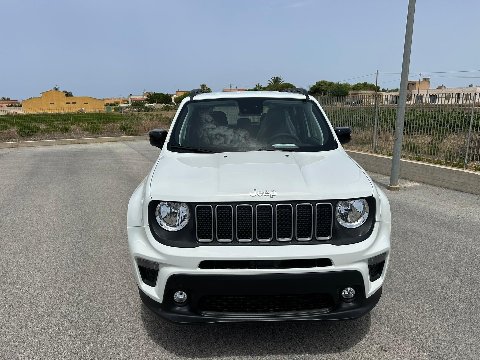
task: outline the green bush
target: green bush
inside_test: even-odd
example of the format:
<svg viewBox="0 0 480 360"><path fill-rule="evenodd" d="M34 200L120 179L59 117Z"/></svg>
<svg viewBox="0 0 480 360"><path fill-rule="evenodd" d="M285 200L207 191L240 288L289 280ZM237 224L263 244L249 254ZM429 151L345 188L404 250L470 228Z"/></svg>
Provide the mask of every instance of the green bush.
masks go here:
<svg viewBox="0 0 480 360"><path fill-rule="evenodd" d="M29 137L36 134L41 131L40 127L34 124L23 124L18 126L17 127L17 134L21 137Z"/></svg>
<svg viewBox="0 0 480 360"><path fill-rule="evenodd" d="M125 123L120 124L119 129L126 135L132 136L134 135L138 135L138 131L134 128L132 124L127 122L123 122Z"/></svg>

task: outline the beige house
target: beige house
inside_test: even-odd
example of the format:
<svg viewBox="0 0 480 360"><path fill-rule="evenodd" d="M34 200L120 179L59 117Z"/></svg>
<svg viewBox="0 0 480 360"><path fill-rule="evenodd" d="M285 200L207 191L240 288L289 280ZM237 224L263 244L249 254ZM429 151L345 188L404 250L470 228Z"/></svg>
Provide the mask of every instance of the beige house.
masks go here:
<svg viewBox="0 0 480 360"><path fill-rule="evenodd" d="M104 103L105 101L91 97L86 97L68 96L62 91L56 89L52 89L41 93L41 97L30 98L22 102L22 106L24 113L59 113L82 112L105 112Z"/></svg>
<svg viewBox="0 0 480 360"><path fill-rule="evenodd" d="M414 80L409 80L407 84L407 90L410 91L426 90L430 89L430 78L422 78L424 79Z"/></svg>

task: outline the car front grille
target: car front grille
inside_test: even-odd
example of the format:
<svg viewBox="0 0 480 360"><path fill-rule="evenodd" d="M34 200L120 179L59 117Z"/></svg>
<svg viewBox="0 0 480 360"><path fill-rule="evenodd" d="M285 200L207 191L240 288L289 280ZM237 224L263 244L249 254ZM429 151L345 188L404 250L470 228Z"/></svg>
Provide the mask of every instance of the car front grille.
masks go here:
<svg viewBox="0 0 480 360"><path fill-rule="evenodd" d="M213 295L203 296L200 300L198 305L200 312L206 313L210 312L219 313L274 313L292 312L315 311L330 312L334 304L332 297L327 294L295 294L293 295L243 295L239 296L225 295Z"/></svg>
<svg viewBox="0 0 480 360"><path fill-rule="evenodd" d="M332 236L333 211L332 204L327 202L321 203L300 202L295 203L221 204L199 204L195 206L196 235L198 242L203 243L286 243L296 242L301 243L319 242L329 240Z"/></svg>

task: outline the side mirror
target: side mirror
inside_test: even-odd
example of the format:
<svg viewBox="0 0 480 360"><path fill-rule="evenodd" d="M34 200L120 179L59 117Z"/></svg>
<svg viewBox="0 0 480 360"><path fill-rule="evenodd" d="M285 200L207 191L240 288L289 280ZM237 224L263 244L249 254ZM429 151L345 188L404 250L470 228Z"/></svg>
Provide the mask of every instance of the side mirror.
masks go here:
<svg viewBox="0 0 480 360"><path fill-rule="evenodd" d="M158 129L154 129L149 132L149 140L151 145L159 148L162 149L168 133L166 130Z"/></svg>
<svg viewBox="0 0 480 360"><path fill-rule="evenodd" d="M351 139L351 128L349 127L335 127L334 129L338 139L339 140L341 144L345 144L349 142Z"/></svg>

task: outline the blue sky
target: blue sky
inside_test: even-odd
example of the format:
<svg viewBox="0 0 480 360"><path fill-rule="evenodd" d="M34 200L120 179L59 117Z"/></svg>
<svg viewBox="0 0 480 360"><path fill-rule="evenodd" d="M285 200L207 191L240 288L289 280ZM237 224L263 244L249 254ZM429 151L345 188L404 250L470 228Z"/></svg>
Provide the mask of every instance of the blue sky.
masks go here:
<svg viewBox="0 0 480 360"><path fill-rule="evenodd" d="M0 49L0 96L25 99L57 85L78 95L86 95L99 97L120 96L147 91L172 92L178 89L196 88L201 83L207 83L214 91L230 86L253 87L257 82L265 84L271 76L281 76L284 80L306 88L319 80L359 82L366 81L373 82L376 69L380 70L380 87L398 88L400 75L401 65L408 0L235 0L183 0L179 1L147 0L126 1L120 0L14 0L0 0L2 45ZM432 75L432 85L463 86L480 83L480 72L464 73L430 74L436 71L480 70L480 47L478 41L480 30L480 1L417 0L410 72L410 78Z"/></svg>

